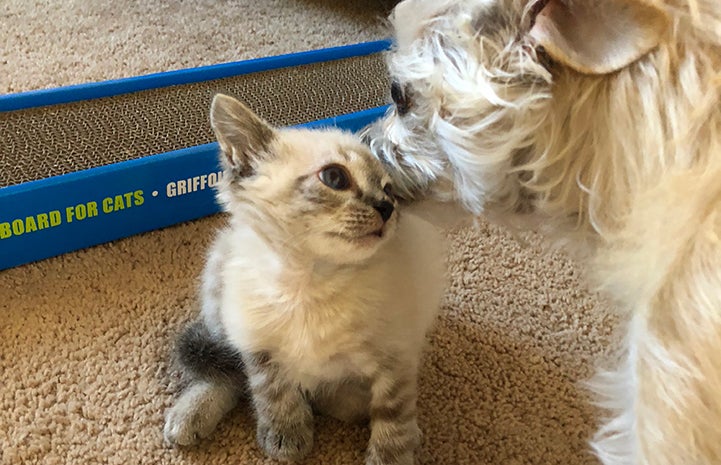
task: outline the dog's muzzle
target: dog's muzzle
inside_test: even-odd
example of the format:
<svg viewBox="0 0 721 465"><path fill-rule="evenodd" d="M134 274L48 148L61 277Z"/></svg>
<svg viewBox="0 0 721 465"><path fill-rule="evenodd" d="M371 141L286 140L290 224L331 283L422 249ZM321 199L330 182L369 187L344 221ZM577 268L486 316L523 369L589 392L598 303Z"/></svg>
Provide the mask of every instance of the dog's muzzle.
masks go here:
<svg viewBox="0 0 721 465"><path fill-rule="evenodd" d="M379 159L393 179L394 189L396 197L400 200L404 200L409 201L415 199L420 191L419 187L421 184L417 178L417 173L403 162L402 158L398 152L396 144L386 137L384 130L383 118L364 127L359 133L362 142L367 145L374 156Z"/></svg>

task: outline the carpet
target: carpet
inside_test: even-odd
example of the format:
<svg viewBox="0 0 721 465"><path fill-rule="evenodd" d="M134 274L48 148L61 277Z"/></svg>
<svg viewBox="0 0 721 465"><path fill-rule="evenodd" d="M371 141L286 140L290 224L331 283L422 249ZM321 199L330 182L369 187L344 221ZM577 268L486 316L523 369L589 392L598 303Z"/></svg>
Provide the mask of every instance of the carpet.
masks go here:
<svg viewBox="0 0 721 465"><path fill-rule="evenodd" d="M0 272L0 447L3 464L269 464L255 445L253 420L246 405L239 406L209 439L190 449L167 449L162 440L163 414L172 402L180 380L168 363L170 343L180 327L197 313L198 278L209 242L224 218L216 216ZM545 253L536 234L512 235L508 231L481 221L477 226L451 230L450 285L421 370L419 420L425 436L418 464L519 465L597 465L586 444L600 417L582 386L613 342L617 321L610 307L585 290L578 267L561 252ZM283 0L109 1L6 0L0 4L0 92L20 91L174 69L383 38L387 32L382 20L392 2L375 1ZM315 448L304 464L361 464L369 430L322 418L317 420Z"/></svg>

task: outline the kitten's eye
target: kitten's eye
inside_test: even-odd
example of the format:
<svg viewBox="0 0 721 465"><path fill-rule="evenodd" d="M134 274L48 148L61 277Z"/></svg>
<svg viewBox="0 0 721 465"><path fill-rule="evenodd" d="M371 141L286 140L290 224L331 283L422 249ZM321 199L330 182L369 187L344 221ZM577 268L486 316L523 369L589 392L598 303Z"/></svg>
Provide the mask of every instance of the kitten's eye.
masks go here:
<svg viewBox="0 0 721 465"><path fill-rule="evenodd" d="M384 192L389 198L394 199L394 193L391 184L386 184L383 189Z"/></svg>
<svg viewBox="0 0 721 465"><path fill-rule="evenodd" d="M351 181L350 176L344 167L337 165L329 165L321 170L318 174L318 176L321 182L330 188L336 190L347 190L351 185Z"/></svg>
<svg viewBox="0 0 721 465"><path fill-rule="evenodd" d="M392 99L395 104L398 114L402 116L408 112L410 108L410 103L403 88L398 81L393 81L391 85L391 95Z"/></svg>

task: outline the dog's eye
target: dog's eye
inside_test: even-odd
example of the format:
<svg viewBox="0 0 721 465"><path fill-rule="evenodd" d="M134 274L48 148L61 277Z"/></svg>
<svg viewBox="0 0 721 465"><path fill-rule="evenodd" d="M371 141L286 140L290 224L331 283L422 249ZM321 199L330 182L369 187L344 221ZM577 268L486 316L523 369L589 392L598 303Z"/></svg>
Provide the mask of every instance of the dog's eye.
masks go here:
<svg viewBox="0 0 721 465"><path fill-rule="evenodd" d="M389 197L389 198L394 199L394 193L391 184L386 184L383 188L384 193Z"/></svg>
<svg viewBox="0 0 721 465"><path fill-rule="evenodd" d="M392 99L395 104L398 114L402 116L408 112L410 108L410 103L408 99L405 91L398 81L393 81L391 85L391 95Z"/></svg>
<svg viewBox="0 0 721 465"><path fill-rule="evenodd" d="M346 169L340 165L328 165L319 171L318 176L321 182L328 187L334 190L340 190L338 191L347 190L351 185L351 179Z"/></svg>

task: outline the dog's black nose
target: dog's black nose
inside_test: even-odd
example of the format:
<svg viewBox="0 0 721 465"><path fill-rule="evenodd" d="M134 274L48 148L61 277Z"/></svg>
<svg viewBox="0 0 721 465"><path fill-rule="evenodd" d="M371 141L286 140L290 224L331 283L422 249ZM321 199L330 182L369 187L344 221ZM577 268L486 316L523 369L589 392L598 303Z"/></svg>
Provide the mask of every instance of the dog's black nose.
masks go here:
<svg viewBox="0 0 721 465"><path fill-rule="evenodd" d="M381 216L381 217L385 223L391 216L394 210L393 204L387 201L383 201L373 205L373 207Z"/></svg>

